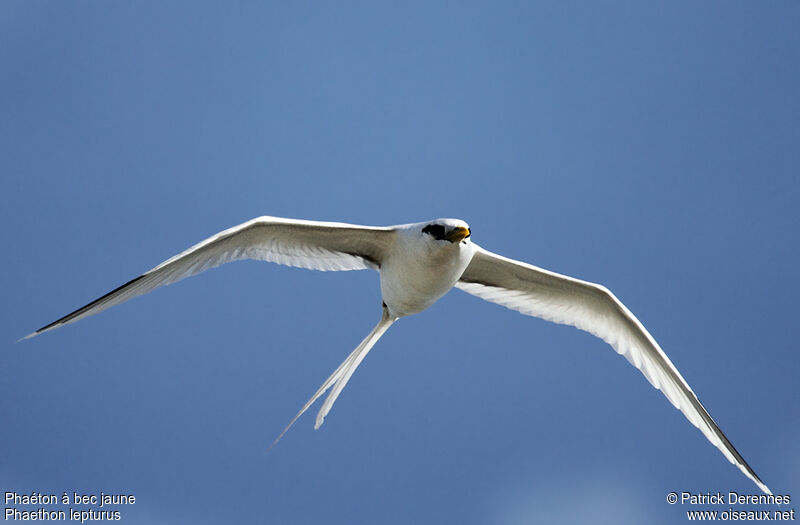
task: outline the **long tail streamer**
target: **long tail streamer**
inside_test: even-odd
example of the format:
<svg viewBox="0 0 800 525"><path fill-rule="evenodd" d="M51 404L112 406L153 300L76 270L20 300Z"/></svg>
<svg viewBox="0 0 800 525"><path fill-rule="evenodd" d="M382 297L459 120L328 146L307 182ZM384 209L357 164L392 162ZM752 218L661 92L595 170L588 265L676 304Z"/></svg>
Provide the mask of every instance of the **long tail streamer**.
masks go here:
<svg viewBox="0 0 800 525"><path fill-rule="evenodd" d="M329 389L333 388L318 412L315 423L315 430L323 424L325 418L352 375L367 354L388 329L397 319L389 314L387 309L383 308L382 318L368 335L364 339L325 381L316 392L289 423L272 444L267 451L271 450L309 407Z"/></svg>

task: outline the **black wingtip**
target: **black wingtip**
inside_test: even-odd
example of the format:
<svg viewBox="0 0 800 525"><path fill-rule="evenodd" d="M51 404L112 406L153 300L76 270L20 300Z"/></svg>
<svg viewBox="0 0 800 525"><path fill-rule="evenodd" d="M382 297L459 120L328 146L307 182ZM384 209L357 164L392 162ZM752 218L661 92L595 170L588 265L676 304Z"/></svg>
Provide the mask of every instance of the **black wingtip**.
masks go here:
<svg viewBox="0 0 800 525"><path fill-rule="evenodd" d="M50 328L54 327L58 324L58 320L57 322L52 323L33 332L15 341L16 344L22 341L30 339L42 333Z"/></svg>
<svg viewBox="0 0 800 525"><path fill-rule="evenodd" d="M118 287L86 305L70 313L16 341L19 342L34 337L42 333L58 327L62 325L67 324L83 313L117 292L133 284L146 276L148 274L143 274L135 278Z"/></svg>

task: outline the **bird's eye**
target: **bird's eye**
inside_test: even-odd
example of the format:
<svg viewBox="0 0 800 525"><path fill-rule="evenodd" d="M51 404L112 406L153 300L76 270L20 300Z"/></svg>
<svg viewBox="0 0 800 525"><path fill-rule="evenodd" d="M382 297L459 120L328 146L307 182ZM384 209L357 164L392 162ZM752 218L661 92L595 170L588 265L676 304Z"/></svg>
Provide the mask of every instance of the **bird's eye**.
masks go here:
<svg viewBox="0 0 800 525"><path fill-rule="evenodd" d="M429 224L423 228L422 232L430 235L434 238L438 240L443 240L445 237L445 230L444 226L437 224Z"/></svg>

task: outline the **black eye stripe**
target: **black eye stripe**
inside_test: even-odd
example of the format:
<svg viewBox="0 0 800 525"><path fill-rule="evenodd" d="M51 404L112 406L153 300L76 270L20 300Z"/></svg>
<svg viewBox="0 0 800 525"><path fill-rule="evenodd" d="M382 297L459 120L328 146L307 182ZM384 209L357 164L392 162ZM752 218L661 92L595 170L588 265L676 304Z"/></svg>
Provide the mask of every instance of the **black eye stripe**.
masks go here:
<svg viewBox="0 0 800 525"><path fill-rule="evenodd" d="M445 235L445 230L444 226L437 224L429 224L423 228L422 232L430 235L436 239L440 240L444 239Z"/></svg>

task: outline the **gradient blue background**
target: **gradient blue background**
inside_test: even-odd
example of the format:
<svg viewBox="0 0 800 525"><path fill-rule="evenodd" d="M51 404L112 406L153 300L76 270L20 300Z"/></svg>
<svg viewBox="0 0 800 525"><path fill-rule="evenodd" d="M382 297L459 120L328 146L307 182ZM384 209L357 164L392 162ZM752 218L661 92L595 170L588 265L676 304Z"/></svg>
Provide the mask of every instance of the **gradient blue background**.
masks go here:
<svg viewBox="0 0 800 525"><path fill-rule="evenodd" d="M604 2L380 4L204 2L135 3L3 1L0 5L0 151L2 260L0 482L4 491L135 493L137 504L120 510L128 523L682 523L689 507L665 503L668 491L757 493L757 489L622 358L587 333L525 317L454 290L426 312L395 324L357 371L320 431L313 432L313 411L304 416L268 456L263 452L291 417L378 320L380 299L375 272L320 273L249 262L226 265L37 339L14 344L14 340L95 298L213 233L261 214L382 225L453 216L469 221L476 243L501 254L609 286L649 328L728 436L774 492L800 498L800 404L797 312L800 214L800 8L796 2Z"/></svg>

